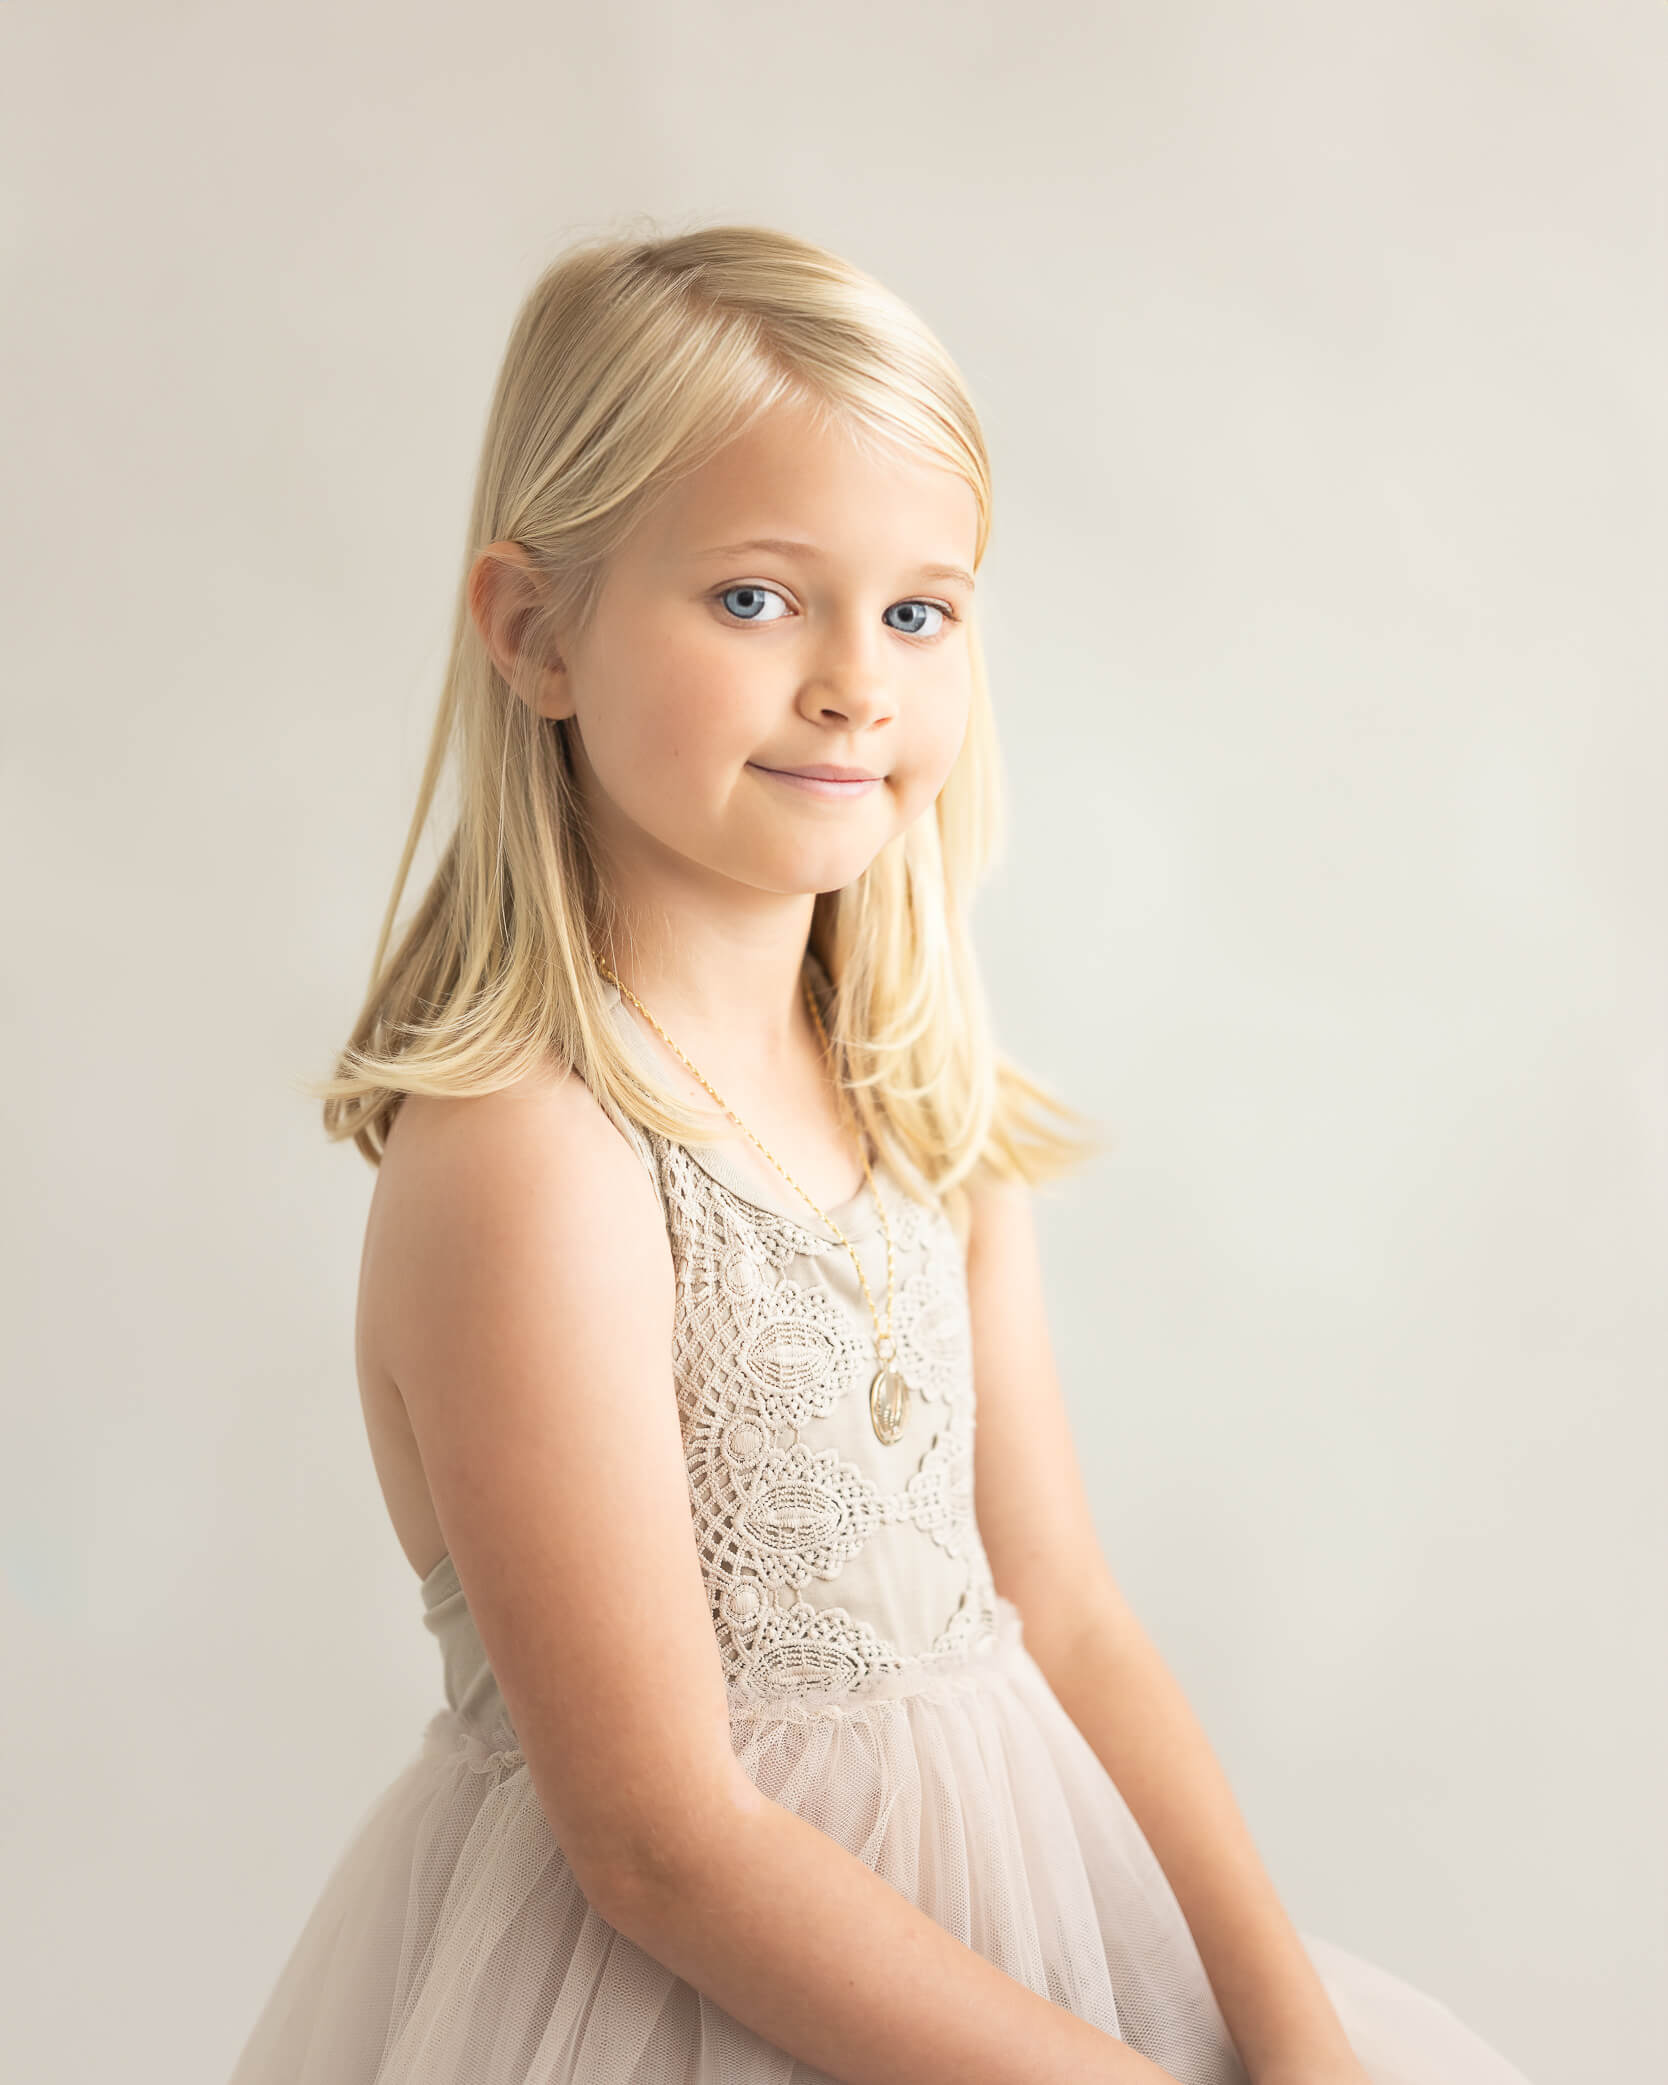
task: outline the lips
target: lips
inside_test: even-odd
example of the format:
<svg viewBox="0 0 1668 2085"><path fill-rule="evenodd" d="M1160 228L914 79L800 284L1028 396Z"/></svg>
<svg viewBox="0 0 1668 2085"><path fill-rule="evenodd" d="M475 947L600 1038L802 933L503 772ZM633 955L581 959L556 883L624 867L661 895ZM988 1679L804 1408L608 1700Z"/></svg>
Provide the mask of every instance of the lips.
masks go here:
<svg viewBox="0 0 1668 2085"><path fill-rule="evenodd" d="M847 781L867 781L881 778L871 772L859 768L825 764L813 764L783 769L772 769L768 771L798 776L802 778Z"/></svg>
<svg viewBox="0 0 1668 2085"><path fill-rule="evenodd" d="M777 770L755 763L748 763L757 771L800 793L836 800L862 796L881 786L883 778L857 770L821 767L804 770Z"/></svg>

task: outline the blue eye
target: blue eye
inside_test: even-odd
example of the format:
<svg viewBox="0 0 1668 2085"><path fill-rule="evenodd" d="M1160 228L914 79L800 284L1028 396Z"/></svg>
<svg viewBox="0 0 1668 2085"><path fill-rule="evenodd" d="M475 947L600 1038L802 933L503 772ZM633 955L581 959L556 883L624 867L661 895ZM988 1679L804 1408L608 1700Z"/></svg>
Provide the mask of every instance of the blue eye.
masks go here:
<svg viewBox="0 0 1668 2085"><path fill-rule="evenodd" d="M750 620L776 620L780 617L761 617L758 609L767 595L781 601L785 598L774 589L752 584L738 584L725 588L718 597L723 602L734 596L741 597L744 605L738 612L739 618Z"/></svg>
<svg viewBox="0 0 1668 2085"><path fill-rule="evenodd" d="M894 607L917 613L930 610L936 612L940 618L938 629L925 634L936 635L950 618L951 612L943 604L922 600L910 600L894 604ZM917 635L923 634L918 627L907 629L904 634Z"/></svg>
<svg viewBox="0 0 1668 2085"><path fill-rule="evenodd" d="M783 619L778 615L766 615L761 612L768 598L785 604L785 598L777 589L754 583L743 583L725 587L714 598L727 605L734 597L738 605L731 611L734 619L765 622ZM900 609L915 616L917 621L899 632L904 635L937 637L948 622L956 619L955 611L946 604L922 599L913 599L893 604L885 613L889 615ZM923 631L919 619L925 610L938 614L939 622L935 628Z"/></svg>

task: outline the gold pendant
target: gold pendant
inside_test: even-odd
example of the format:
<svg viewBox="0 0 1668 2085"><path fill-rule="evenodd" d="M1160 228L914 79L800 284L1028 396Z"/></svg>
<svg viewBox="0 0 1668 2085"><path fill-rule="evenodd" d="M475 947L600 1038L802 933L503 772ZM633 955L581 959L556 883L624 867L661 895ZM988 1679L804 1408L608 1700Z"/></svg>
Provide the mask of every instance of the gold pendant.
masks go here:
<svg viewBox="0 0 1668 2085"><path fill-rule="evenodd" d="M889 1339L881 1345L881 1364L871 1381L869 1392L869 1404L874 1431L883 1444L893 1444L901 1437L905 1425L910 1387L897 1364Z"/></svg>

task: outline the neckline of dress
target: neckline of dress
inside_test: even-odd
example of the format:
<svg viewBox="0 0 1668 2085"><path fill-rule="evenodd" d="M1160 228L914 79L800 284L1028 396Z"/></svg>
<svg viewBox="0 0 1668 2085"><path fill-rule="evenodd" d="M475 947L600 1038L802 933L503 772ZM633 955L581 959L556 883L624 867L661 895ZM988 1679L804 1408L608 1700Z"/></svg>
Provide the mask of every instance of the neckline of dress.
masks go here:
<svg viewBox="0 0 1668 2085"><path fill-rule="evenodd" d="M722 1142L698 1146L679 1139L662 1139L676 1145L699 1168L749 1207L798 1226L820 1241L838 1247L839 1240L818 1225L809 1205L795 1195L784 1178L778 1199L767 1197L766 1189L731 1157ZM615 984L600 978L606 1006L642 1065L665 1079L657 1048ZM866 1178L853 1195L825 1212L853 1244L862 1241L880 1228L880 1210ZM805 961L824 1008L831 981L819 958L808 948ZM886 1169L882 1160L870 1160L877 1186Z"/></svg>

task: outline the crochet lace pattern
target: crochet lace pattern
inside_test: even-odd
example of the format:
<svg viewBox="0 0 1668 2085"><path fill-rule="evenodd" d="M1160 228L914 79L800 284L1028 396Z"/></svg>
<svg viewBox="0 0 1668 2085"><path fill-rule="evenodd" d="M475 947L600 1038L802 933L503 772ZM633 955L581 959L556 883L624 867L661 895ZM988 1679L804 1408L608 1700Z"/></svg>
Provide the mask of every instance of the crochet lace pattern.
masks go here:
<svg viewBox="0 0 1668 2085"><path fill-rule="evenodd" d="M831 1253L851 1267L844 1245L734 1194L671 1139L644 1132L665 1211L676 1279L674 1369L695 1533L731 1704L900 1692L933 1664L996 1644L999 1604L974 1516L971 1334L962 1254L946 1214L875 1177L893 1236L897 1274L893 1337L912 1392L940 1415L929 1444L886 1490L817 1434L846 1399L866 1410L875 1343L843 1301L806 1270ZM965 1565L960 1596L927 1647L907 1653L843 1605L816 1606L795 1596L813 1580L834 1581L881 1528L903 1526Z"/></svg>

